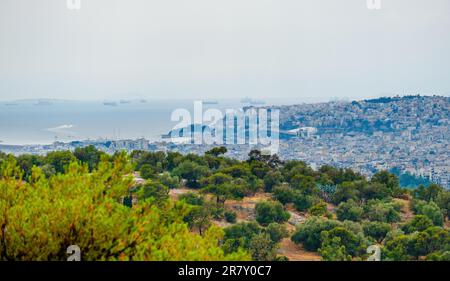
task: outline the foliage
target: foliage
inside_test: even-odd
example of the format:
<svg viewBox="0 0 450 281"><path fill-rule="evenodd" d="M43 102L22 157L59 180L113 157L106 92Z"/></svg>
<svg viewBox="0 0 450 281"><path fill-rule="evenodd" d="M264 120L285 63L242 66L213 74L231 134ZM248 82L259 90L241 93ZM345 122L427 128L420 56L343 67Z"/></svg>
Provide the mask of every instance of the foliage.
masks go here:
<svg viewBox="0 0 450 281"><path fill-rule="evenodd" d="M386 242L384 253L386 260L416 260L420 257L424 257L431 254L431 259L436 258L440 258L442 254L450 250L450 238L449 231L439 227L430 227L425 230L420 232L414 232L408 235L399 235L394 237ZM441 258L445 258L444 254Z"/></svg>
<svg viewBox="0 0 450 281"><path fill-rule="evenodd" d="M282 204L278 202L274 201L262 201L257 203L255 207L256 217L257 222L265 226L269 224L274 222L281 223L287 221L291 215L285 211Z"/></svg>
<svg viewBox="0 0 450 281"><path fill-rule="evenodd" d="M419 214L427 216L432 222L433 224L438 226L442 226L444 222L444 218L441 210L436 203L432 202L434 201L427 202L419 200L415 200L417 201L413 201L413 209L416 214Z"/></svg>
<svg viewBox="0 0 450 281"><path fill-rule="evenodd" d="M359 221L361 220L364 213L364 212L363 208L358 205L354 200L351 199L346 202L341 202L337 208L336 211L337 218L342 221L347 220L355 221Z"/></svg>
<svg viewBox="0 0 450 281"><path fill-rule="evenodd" d="M383 170L385 171L376 172L378 173L374 174L371 180L372 183L378 183L384 185L390 193L392 195L394 195L396 191L400 188L399 181L396 175L393 174L388 172L389 171Z"/></svg>
<svg viewBox="0 0 450 281"><path fill-rule="evenodd" d="M157 203L162 202L168 199L169 197L169 188L161 183L157 181L148 180L145 184L137 186L135 189L135 191L138 196L139 200L144 200L148 198L153 198Z"/></svg>
<svg viewBox="0 0 450 281"><path fill-rule="evenodd" d="M133 170L125 154L118 154L112 162L102 160L92 173L88 174L88 166L72 162L68 164L66 173L53 176L48 180L39 168L34 167L28 183L22 181L14 163L8 163L4 166L3 175L0 181L0 260L67 260L66 248L71 245L77 245L81 248L82 260L245 260L250 257L241 250L227 254L219 247L219 240L223 239L223 231L215 227L209 228L202 236L190 232L183 220L188 208L183 202L175 203L167 200L157 206L150 200L141 200L137 206L129 208L122 204L120 198L127 195L133 183L132 178L126 175ZM52 155L53 163L57 165L59 172L65 165L65 160L72 158L60 153Z"/></svg>
<svg viewBox="0 0 450 281"><path fill-rule="evenodd" d="M63 173L70 163L76 160L75 156L69 151L55 151L47 154L46 159L45 158L46 163L50 165L55 169L56 173Z"/></svg>
<svg viewBox="0 0 450 281"><path fill-rule="evenodd" d="M331 237L328 231L323 231L321 234L321 238L322 242L321 247L318 251L324 261L352 261L352 256L348 254L345 246L342 242L341 237Z"/></svg>
<svg viewBox="0 0 450 281"><path fill-rule="evenodd" d="M296 209L296 210L301 211L305 211L310 208L316 203L317 200L318 199L310 195L306 195L298 191L294 193L293 202Z"/></svg>
<svg viewBox="0 0 450 281"><path fill-rule="evenodd" d="M427 229L428 228L433 226L433 221L432 223L431 219L424 215L418 215L413 218L413 219L402 226L402 230L407 234L412 233L416 231L423 231Z"/></svg>
<svg viewBox="0 0 450 281"><path fill-rule="evenodd" d="M298 225L296 230L291 239L294 243L299 244L303 244L304 248L309 251L316 251L321 245L321 232L330 230L342 224L338 221L326 219L321 217L313 217Z"/></svg>
<svg viewBox="0 0 450 281"><path fill-rule="evenodd" d="M223 147L216 147L206 152L205 154L210 155L217 157L220 155L226 154L227 152L227 148L222 146Z"/></svg>
<svg viewBox="0 0 450 281"><path fill-rule="evenodd" d="M88 165L89 171L92 171L97 168L98 165L102 157L105 153L98 150L93 146L91 145L81 148L76 148L73 154L79 161Z"/></svg>
<svg viewBox="0 0 450 281"><path fill-rule="evenodd" d="M202 179L201 184L203 187L202 191L206 193L211 193L216 196L216 204L224 204L226 200L231 199L240 199L244 197L246 188L245 183L235 180L230 176L219 172L212 175L206 178Z"/></svg>
<svg viewBox="0 0 450 281"><path fill-rule="evenodd" d="M196 206L200 206L204 205L205 201L204 197L195 193L191 192L187 192L189 193L182 194L178 197L180 201L184 201L185 202L188 204Z"/></svg>
<svg viewBox="0 0 450 281"><path fill-rule="evenodd" d="M355 182L343 182L337 186L336 191L333 195L332 199L333 203L338 204L341 202L350 200L351 199L357 201L359 197L359 191Z"/></svg>
<svg viewBox="0 0 450 281"><path fill-rule="evenodd" d="M194 205L190 208L188 212L184 218L184 221L189 224L190 229L197 229L200 235L202 235L204 231L210 227L211 225L211 220L213 215L211 206L209 204L206 204L202 205Z"/></svg>
<svg viewBox="0 0 450 281"><path fill-rule="evenodd" d="M392 228L390 224L382 222L373 221L364 221L363 224L364 234L374 239L378 242L381 242L386 236Z"/></svg>
<svg viewBox="0 0 450 281"><path fill-rule="evenodd" d="M343 169L327 166L314 170L303 161L293 160L283 162L275 155L267 155L252 149L246 162L225 157L226 147L213 148L204 155L139 151L107 155L91 146L78 149L74 152L66 151L52 152L45 156L26 155L16 156L0 153L0 260L65 260L65 248L74 243L82 247L83 260L246 260L284 260L275 254L280 241L288 235L284 222L290 218L283 205L291 204L308 218L297 226L291 240L310 251L318 251L324 260L356 260L364 258L366 246L370 243L381 243L384 260L448 260L450 248L449 235L444 223L450 212L450 192L437 185L421 186L417 190L407 191L399 187L397 177L385 171L378 172L369 180L350 169ZM226 200L241 199L261 191L271 192L274 200L258 202L255 208L256 222L235 224L237 213L226 209ZM169 199L169 190L182 186L201 190L178 195L177 199ZM413 195L411 208L416 215L412 218L400 215L405 206L401 203ZM232 225L221 230L213 226L213 219L229 221ZM133 179L133 171L140 171L141 176L148 181L137 186ZM333 214L328 211L327 203L334 203L337 207L331 209ZM338 220L331 220L335 213Z"/></svg>
<svg viewBox="0 0 450 281"><path fill-rule="evenodd" d="M154 177L155 173L151 165L147 164L143 164L140 168L140 176L144 179L150 179Z"/></svg>
<svg viewBox="0 0 450 281"><path fill-rule="evenodd" d="M224 214L225 220L229 223L236 223L236 220L237 216L236 212L226 211Z"/></svg>
<svg viewBox="0 0 450 281"><path fill-rule="evenodd" d="M176 176L171 176L170 173L166 172L159 174L155 177L159 182L160 182L171 189L179 188L180 186L180 179Z"/></svg>
<svg viewBox="0 0 450 281"><path fill-rule="evenodd" d="M328 213L327 205L326 203L322 201L314 205L308 209L308 212L313 216L327 216L331 215Z"/></svg>
<svg viewBox="0 0 450 281"><path fill-rule="evenodd" d="M282 185L280 186L276 186L273 190L273 196L275 200L277 200L283 204L285 204L293 202L295 192L287 185Z"/></svg>
<svg viewBox="0 0 450 281"><path fill-rule="evenodd" d="M324 231L320 234L325 236L320 238L329 237L339 237L342 244L345 248L347 254L353 256L358 256L363 253L367 246L365 239L357 235L348 229L342 226L338 226L328 231ZM321 245L327 241L321 240Z"/></svg>
<svg viewBox="0 0 450 281"><path fill-rule="evenodd" d="M276 170L274 171L270 171L265 175L263 179L264 183L264 188L266 192L272 192L273 187L279 185L283 182L283 178L281 172L280 172Z"/></svg>
<svg viewBox="0 0 450 281"><path fill-rule="evenodd" d="M195 162L189 160L185 160L175 168L172 172L173 175L180 177L186 180L187 180L187 186L190 187L194 188L198 187L198 181L203 177L209 174L209 168L205 166L199 164Z"/></svg>
<svg viewBox="0 0 450 281"><path fill-rule="evenodd" d="M386 222L389 223L398 222L401 218L399 213L403 205L394 202L378 200L373 199L368 201L366 205L363 206L364 212L364 217L369 220L372 221Z"/></svg>
<svg viewBox="0 0 450 281"><path fill-rule="evenodd" d="M413 191L413 195L415 199L417 199L422 200L427 202L432 201L436 201L440 193L444 192L443 188L435 184L431 184L427 187L420 185L418 188Z"/></svg>
<svg viewBox="0 0 450 281"><path fill-rule="evenodd" d="M259 233L252 238L250 242L249 249L250 254L251 252L252 258L253 260L258 261L270 261L275 259L276 257L276 253L275 248L273 244L269 235L270 234L264 233Z"/></svg>
<svg viewBox="0 0 450 281"><path fill-rule="evenodd" d="M436 199L436 203L439 207L443 213L447 218L448 219L450 219L450 191L447 191L440 193Z"/></svg>
<svg viewBox="0 0 450 281"><path fill-rule="evenodd" d="M267 226L266 231L269 235L271 240L273 243L277 243L281 241L284 238L288 237L288 232L285 226L281 224L275 223L271 223Z"/></svg>

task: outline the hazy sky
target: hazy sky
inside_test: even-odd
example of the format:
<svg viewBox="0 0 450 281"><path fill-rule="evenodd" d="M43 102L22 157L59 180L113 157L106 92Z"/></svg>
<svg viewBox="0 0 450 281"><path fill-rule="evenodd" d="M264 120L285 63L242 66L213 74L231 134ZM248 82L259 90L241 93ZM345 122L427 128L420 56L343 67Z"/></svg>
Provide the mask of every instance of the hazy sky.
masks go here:
<svg viewBox="0 0 450 281"><path fill-rule="evenodd" d="M450 0L382 0L383 10L367 10L366 0L83 0L81 10L75 11L66 9L66 0L0 0L0 100L30 98L109 99L124 98L195 98L286 97L328 99L332 97L361 98L392 94L414 93L450 95Z"/></svg>

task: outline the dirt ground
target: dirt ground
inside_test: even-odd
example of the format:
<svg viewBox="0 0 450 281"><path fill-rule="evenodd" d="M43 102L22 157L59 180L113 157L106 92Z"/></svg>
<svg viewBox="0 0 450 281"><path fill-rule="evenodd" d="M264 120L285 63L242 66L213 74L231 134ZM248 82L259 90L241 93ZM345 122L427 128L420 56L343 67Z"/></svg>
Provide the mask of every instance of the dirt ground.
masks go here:
<svg viewBox="0 0 450 281"><path fill-rule="evenodd" d="M297 245L288 238L286 238L281 241L279 250L278 251L279 254L285 256L291 261L320 261L321 259L320 255L318 253L305 251L301 246Z"/></svg>
<svg viewBox="0 0 450 281"><path fill-rule="evenodd" d="M267 193L257 193L252 196L245 197L241 200L227 200L225 203L225 209L236 211L237 215L237 222L247 222L255 219L255 207L257 202L271 199L271 194ZM278 251L278 254L285 256L291 261L320 261L321 259L320 254L313 252L309 252L305 250L300 246L291 241L290 238L285 238L280 243ZM302 222L307 218L307 214L296 211L294 207L289 205L288 210L291 215L291 219L285 225L290 234L295 231L295 225ZM177 189L171 189L169 194L171 198L176 200L179 195L191 192L197 193L199 191L186 188L179 188ZM213 223L218 226L223 228L232 225L222 220L213 220Z"/></svg>

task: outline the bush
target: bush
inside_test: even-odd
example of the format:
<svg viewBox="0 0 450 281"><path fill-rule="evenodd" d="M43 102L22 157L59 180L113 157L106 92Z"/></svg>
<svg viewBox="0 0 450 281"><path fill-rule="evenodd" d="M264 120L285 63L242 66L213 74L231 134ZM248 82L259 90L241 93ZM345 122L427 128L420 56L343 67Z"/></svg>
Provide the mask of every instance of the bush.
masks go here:
<svg viewBox="0 0 450 281"><path fill-rule="evenodd" d="M224 215L226 222L231 223L236 223L237 214L235 212L227 211L224 214Z"/></svg>
<svg viewBox="0 0 450 281"><path fill-rule="evenodd" d="M248 255L242 255L242 251L228 255L224 254L220 244L224 232L216 227L211 227L201 236L191 232L182 220L187 206L167 200L163 204L157 205L150 200L141 201L132 208L125 207L121 199L129 194L129 188L134 183L128 175L133 171L125 154L117 154L114 162L100 161L98 169L90 173L86 166L80 166L76 161L68 165L67 173L47 179L39 168L34 167L30 182L24 182L14 174L15 168L10 165L6 166L0 184L2 191L0 195L0 224L8 230L1 233L1 243L0 260L46 261L67 259L66 247L75 242L80 248L84 261L113 260L231 260L249 259Z"/></svg>
<svg viewBox="0 0 450 281"><path fill-rule="evenodd" d="M387 240L385 250L384 252L388 260L416 260L422 256L426 256L432 253L450 251L450 236L448 231L440 227L430 227L425 230L420 232L415 232L408 235L399 235ZM431 258L438 258L437 254L431 256Z"/></svg>
<svg viewBox="0 0 450 281"><path fill-rule="evenodd" d="M157 176L157 180L171 189L179 188L180 186L180 180L179 178L175 176L172 176L167 172L164 173Z"/></svg>
<svg viewBox="0 0 450 281"><path fill-rule="evenodd" d="M358 256L363 253L367 245L366 245L365 241L351 231L342 226L338 226L329 231L325 231L320 235L325 235L320 238L328 237L329 238L339 237L343 246L345 246L346 254L353 256ZM327 241L322 240L321 242L322 244Z"/></svg>
<svg viewBox="0 0 450 281"><path fill-rule="evenodd" d="M278 202L270 201L263 201L257 203L255 208L256 214L256 221L262 225L267 225L273 222L281 223L287 221L291 215L285 211L282 204Z"/></svg>
<svg viewBox="0 0 450 281"><path fill-rule="evenodd" d="M336 191L333 195L332 200L334 204L338 204L344 201L346 201L352 199L356 201L359 197L359 192L357 184L353 182L345 182L339 185L338 184Z"/></svg>
<svg viewBox="0 0 450 281"><path fill-rule="evenodd" d="M391 231L391 225L387 223L381 222L373 222L367 221L363 223L364 234L374 239L379 242L381 242L386 236L389 231Z"/></svg>
<svg viewBox="0 0 450 281"><path fill-rule="evenodd" d="M436 252L431 254L427 256L426 260L429 261L450 261L450 251L446 251L442 252Z"/></svg>
<svg viewBox="0 0 450 281"><path fill-rule="evenodd" d="M249 251L252 256L253 261L271 261L275 259L276 257L276 250L275 246L272 242L269 235L266 233L261 233L256 235L251 239L249 247Z"/></svg>
<svg viewBox="0 0 450 281"><path fill-rule="evenodd" d="M345 245L344 246L340 237L331 237L328 231L323 231L321 235L322 244L321 247L318 251L324 261L351 261L352 259L351 255L347 254L347 251Z"/></svg>
<svg viewBox="0 0 450 281"><path fill-rule="evenodd" d="M311 215L316 216L324 216L328 215L327 203L326 205L326 203L322 201L314 205L308 209L308 211Z"/></svg>
<svg viewBox="0 0 450 281"><path fill-rule="evenodd" d="M342 221L347 220L356 221L360 221L362 218L364 212L363 208L358 205L354 200L351 199L346 202L344 202L340 203L336 210L336 214L338 219Z"/></svg>
<svg viewBox="0 0 450 281"><path fill-rule="evenodd" d="M433 222L427 216L423 215L416 215L412 220L403 225L402 230L406 233L412 233L416 231L423 231L427 229L428 228L433 226Z"/></svg>
<svg viewBox="0 0 450 281"><path fill-rule="evenodd" d="M313 196L307 195L305 195L299 192L295 192L295 194L293 200L294 205L297 211L305 211L309 209L309 208L313 206L316 200Z"/></svg>
<svg viewBox="0 0 450 281"><path fill-rule="evenodd" d="M401 217L399 212L401 208L401 205L391 202L387 202L379 200L369 200L367 204L363 208L365 212L364 217L371 221L377 221L391 223L400 221Z"/></svg>
<svg viewBox="0 0 450 281"><path fill-rule="evenodd" d="M418 188L413 191L413 195L415 199L422 200L428 202L432 201L436 201L438 197L444 190L441 186L435 184L431 184L427 187L420 185Z"/></svg>
<svg viewBox="0 0 450 281"><path fill-rule="evenodd" d="M282 183L283 179L282 174L278 171L271 171L265 175L263 179L264 184L264 188L266 192L272 192L273 187L274 187Z"/></svg>
<svg viewBox="0 0 450 281"><path fill-rule="evenodd" d="M148 164L145 164L141 166L140 171L140 176L144 179L149 179L153 178L153 177L155 173L152 167Z"/></svg>
<svg viewBox="0 0 450 281"><path fill-rule="evenodd" d="M391 239L386 242L384 249L382 252L383 257L381 258L384 260L405 261L412 260L413 258L409 252L409 248L411 243L411 238L407 235L398 235Z"/></svg>
<svg viewBox="0 0 450 281"><path fill-rule="evenodd" d="M253 237L258 234L262 232L262 228L255 222L249 222L247 223L240 223L224 228L224 232L225 232L223 240L223 246L225 253L231 253L237 251L239 248L248 249L250 248L250 243Z"/></svg>
<svg viewBox="0 0 450 281"><path fill-rule="evenodd" d="M142 199L146 199L151 197L160 202L164 201L164 200L168 199L169 195L169 188L165 186L159 182L154 181L150 181L146 183L137 187L136 190L136 194L137 192L139 198Z"/></svg>
<svg viewBox="0 0 450 281"><path fill-rule="evenodd" d="M427 216L433 223L434 225L439 226L443 226L444 220L444 218L441 209L433 202L432 201L427 203L427 202L418 200L420 201L415 201L413 205L413 209L416 214L419 214Z"/></svg>
<svg viewBox="0 0 450 281"><path fill-rule="evenodd" d="M303 224L299 224L295 232L291 238L292 241L297 244L302 244L305 249L309 251L316 251L320 248L321 244L321 232L323 231L330 230L338 226L343 225L339 221L331 220L320 217L312 217L304 222Z"/></svg>
<svg viewBox="0 0 450 281"><path fill-rule="evenodd" d="M197 194L192 192L187 192L189 193L182 194L177 198L181 201L185 201L188 204L198 206L204 205L205 201L203 196Z"/></svg>
<svg viewBox="0 0 450 281"><path fill-rule="evenodd" d="M292 203L294 199L294 191L287 185L283 185L279 186L276 186L273 190L273 194L274 198L283 204Z"/></svg>
<svg viewBox="0 0 450 281"><path fill-rule="evenodd" d="M273 243L277 243L281 241L283 238L288 237L288 232L285 226L277 223L270 223L266 229L266 232L269 234L270 238Z"/></svg>
<svg viewBox="0 0 450 281"><path fill-rule="evenodd" d="M450 219L450 191L446 191L439 194L439 195L436 200L436 203L442 211L444 215L445 217L446 215L447 219Z"/></svg>

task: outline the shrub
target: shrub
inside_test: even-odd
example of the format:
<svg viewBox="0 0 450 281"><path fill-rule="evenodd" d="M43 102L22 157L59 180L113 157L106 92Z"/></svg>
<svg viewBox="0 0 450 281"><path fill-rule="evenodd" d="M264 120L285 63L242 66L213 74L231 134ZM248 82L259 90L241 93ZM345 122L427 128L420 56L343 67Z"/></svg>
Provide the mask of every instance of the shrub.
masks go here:
<svg viewBox="0 0 450 281"><path fill-rule="evenodd" d="M442 226L444 222L444 218L441 210L437 205L437 204L433 202L427 202L418 200L420 201L414 201L413 208L415 213L427 216L433 223L434 225L438 226Z"/></svg>
<svg viewBox="0 0 450 281"><path fill-rule="evenodd" d="M344 202L340 203L336 210L336 214L338 219L342 221L347 220L356 221L360 221L362 218L364 212L363 208L358 205L354 200L351 199L346 202Z"/></svg>
<svg viewBox="0 0 450 281"><path fill-rule="evenodd" d="M230 211L226 211L224 214L225 220L229 223L236 223L237 214L234 212Z"/></svg>
<svg viewBox="0 0 450 281"><path fill-rule="evenodd" d="M344 201L351 200L349 199L357 200L359 197L359 192L357 184L353 182L345 182L339 185L338 184L336 191L333 195L332 200L334 204L338 204Z"/></svg>
<svg viewBox="0 0 450 281"><path fill-rule="evenodd" d="M240 223L224 228L224 232L225 232L223 240L223 246L225 253L231 253L236 251L240 248L249 249L251 240L254 236L262 232L262 228L255 222L247 222L245 223Z"/></svg>
<svg viewBox="0 0 450 281"><path fill-rule="evenodd" d="M281 241L283 238L288 237L288 232L285 226L277 223L270 223L266 229L266 232L269 234L270 238L273 243L277 243Z"/></svg>
<svg viewBox="0 0 450 281"><path fill-rule="evenodd" d="M427 256L426 260L429 261L450 261L450 251L446 251L442 252L436 252L431 254Z"/></svg>
<svg viewBox="0 0 450 281"><path fill-rule="evenodd" d="M283 204L285 204L293 202L294 198L294 191L287 185L282 185L280 186L276 186L273 190L273 194L274 198Z"/></svg>
<svg viewBox="0 0 450 281"><path fill-rule="evenodd" d="M169 195L169 188L159 182L155 181L148 181L148 182L144 184L137 187L136 190L136 194L137 192L139 198L142 199L146 199L151 197L160 202L165 200L168 199Z"/></svg>
<svg viewBox="0 0 450 281"><path fill-rule="evenodd" d="M338 237L345 248L347 254L353 256L357 256L364 252L366 245L365 241L351 231L342 226L338 226L329 231L324 231L321 235L321 239L325 237L328 238ZM321 243L323 244L324 242L322 239Z"/></svg>
<svg viewBox="0 0 450 281"><path fill-rule="evenodd" d="M324 216L328 215L327 203L326 205L326 203L322 201L314 205L308 209L308 211L311 215L316 216Z"/></svg>
<svg viewBox="0 0 450 281"><path fill-rule="evenodd" d="M427 229L428 228L433 226L433 222L427 216L423 215L416 215L412 220L403 225L402 229L406 234L411 233L417 231L423 231Z"/></svg>
<svg viewBox="0 0 450 281"><path fill-rule="evenodd" d="M155 173L151 165L147 164L145 164L141 166L140 171L140 176L144 179L149 179L153 178L153 177Z"/></svg>
<svg viewBox="0 0 450 281"><path fill-rule="evenodd" d="M254 261L271 261L275 259L276 257L276 250L275 246L272 242L269 235L266 233L260 233L254 236L253 236L250 242L249 249L249 251Z"/></svg>
<svg viewBox="0 0 450 281"><path fill-rule="evenodd" d="M321 232L323 231L330 230L343 224L338 221L332 220L320 217L313 217L298 225L296 230L291 239L294 243L298 244L302 244L305 249L309 251L316 251L321 245Z"/></svg>
<svg viewBox="0 0 450 281"><path fill-rule="evenodd" d="M367 204L363 208L365 213L364 217L372 221L377 221L390 223L397 222L401 219L399 211L401 209L401 205L391 202L387 202L379 200L369 200Z"/></svg>
<svg viewBox="0 0 450 281"><path fill-rule="evenodd" d="M199 206L203 205L205 201L203 196L192 192L187 192L189 193L181 194L178 198L179 201L184 200L187 204Z"/></svg>
<svg viewBox="0 0 450 281"><path fill-rule="evenodd" d="M373 222L367 221L363 223L364 234L374 239L379 242L381 242L386 236L389 231L391 231L391 225L387 223L381 222Z"/></svg>
<svg viewBox="0 0 450 281"><path fill-rule="evenodd" d="M322 244L318 251L324 261L351 261L352 257L347 252L345 245L344 246L340 237L331 237L327 231L323 231L321 235Z"/></svg>
<svg viewBox="0 0 450 281"><path fill-rule="evenodd" d="M305 195L299 192L295 192L295 194L293 200L294 205L297 211L305 211L311 207L312 207L316 200L313 196L307 195Z"/></svg>
<svg viewBox="0 0 450 281"><path fill-rule="evenodd" d="M168 172L166 172L157 176L157 180L171 189L179 188L180 186L180 180L179 178L175 176L171 176Z"/></svg>
<svg viewBox="0 0 450 281"><path fill-rule="evenodd" d="M256 214L256 220L262 225L267 225L273 222L281 223L287 221L291 215L285 211L282 204L278 202L274 201L263 201L257 203L255 208Z"/></svg>

